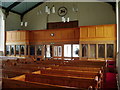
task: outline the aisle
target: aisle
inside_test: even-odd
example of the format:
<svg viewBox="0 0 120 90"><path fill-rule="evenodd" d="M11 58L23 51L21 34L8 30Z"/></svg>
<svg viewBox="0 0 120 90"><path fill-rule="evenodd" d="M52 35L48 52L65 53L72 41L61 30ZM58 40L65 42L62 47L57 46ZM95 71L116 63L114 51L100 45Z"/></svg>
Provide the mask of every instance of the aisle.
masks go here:
<svg viewBox="0 0 120 90"><path fill-rule="evenodd" d="M104 85L104 89L102 90L119 90L117 89L117 85L116 74L115 67L109 66L109 69L106 74L106 81Z"/></svg>

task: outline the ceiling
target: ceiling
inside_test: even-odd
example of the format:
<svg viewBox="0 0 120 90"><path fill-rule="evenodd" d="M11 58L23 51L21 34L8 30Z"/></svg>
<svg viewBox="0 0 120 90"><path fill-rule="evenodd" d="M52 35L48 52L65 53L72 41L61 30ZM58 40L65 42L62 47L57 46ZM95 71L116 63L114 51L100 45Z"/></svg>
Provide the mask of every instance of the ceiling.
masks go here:
<svg viewBox="0 0 120 90"><path fill-rule="evenodd" d="M16 13L20 15L24 15L25 14L34 8L43 3L42 0L40 1L42 2L24 2L24 0L21 0L21 2L18 2L18 0L13 0L16 2L2 2L0 5L0 6L8 12L10 11Z"/></svg>
<svg viewBox="0 0 120 90"><path fill-rule="evenodd" d="M6 12L10 12L9 11L19 14L19 15L24 16L25 14L39 5L40 5L46 0L39 0L39 2L25 2L25 0L14 0L14 2L3 2L0 0L2 3L0 5L3 9L5 9ZM107 3L111 5L112 5L114 11L115 11L116 3L114 2L105 2Z"/></svg>

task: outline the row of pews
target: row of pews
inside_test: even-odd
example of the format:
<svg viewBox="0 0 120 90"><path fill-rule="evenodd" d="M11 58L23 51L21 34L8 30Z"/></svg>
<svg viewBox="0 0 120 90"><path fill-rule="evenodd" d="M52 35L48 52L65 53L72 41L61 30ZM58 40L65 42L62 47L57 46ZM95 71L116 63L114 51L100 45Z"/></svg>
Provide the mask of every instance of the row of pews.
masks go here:
<svg viewBox="0 0 120 90"><path fill-rule="evenodd" d="M38 61L34 61L30 59L18 59L16 60L10 60L4 61L3 60L1 69L2 71L2 83L3 89L8 88L60 88L79 89L87 89L99 89L103 88L103 85L105 81L105 72L106 62L104 61L98 61L92 60L94 61L76 60L71 61L61 60L50 60Z"/></svg>

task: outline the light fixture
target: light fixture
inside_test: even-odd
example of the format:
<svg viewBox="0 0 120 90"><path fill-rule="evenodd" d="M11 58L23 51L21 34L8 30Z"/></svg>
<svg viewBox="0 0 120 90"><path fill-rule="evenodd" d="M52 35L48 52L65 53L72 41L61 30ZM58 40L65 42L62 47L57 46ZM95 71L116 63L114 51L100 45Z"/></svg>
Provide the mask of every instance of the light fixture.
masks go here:
<svg viewBox="0 0 120 90"><path fill-rule="evenodd" d="M78 5L76 3L76 6L73 2L73 7L72 8L73 12L78 12Z"/></svg>
<svg viewBox="0 0 120 90"><path fill-rule="evenodd" d="M70 18L68 16L67 21L68 23L70 19Z"/></svg>
<svg viewBox="0 0 120 90"><path fill-rule="evenodd" d="M24 24L26 28L28 24L28 23L29 22L25 22Z"/></svg>
<svg viewBox="0 0 120 90"><path fill-rule="evenodd" d="M72 8L73 12L78 12L78 8L73 8L75 7Z"/></svg>
<svg viewBox="0 0 120 90"><path fill-rule="evenodd" d="M46 4L45 11L47 14L48 12L48 6Z"/></svg>
<svg viewBox="0 0 120 90"><path fill-rule="evenodd" d="M62 22L65 22L63 23L68 22L71 20L69 19L71 18L67 17L68 18L62 17Z"/></svg>
<svg viewBox="0 0 120 90"><path fill-rule="evenodd" d="M52 7L48 7L46 4L45 11L48 15L49 14L51 13L55 13L55 6L53 5Z"/></svg>
<svg viewBox="0 0 120 90"><path fill-rule="evenodd" d="M53 37L54 35L54 33L52 33L49 35Z"/></svg>
<svg viewBox="0 0 120 90"><path fill-rule="evenodd" d="M65 17L62 17L62 21L65 22Z"/></svg>
<svg viewBox="0 0 120 90"><path fill-rule="evenodd" d="M52 13L55 13L55 8L53 4L52 9Z"/></svg>
<svg viewBox="0 0 120 90"><path fill-rule="evenodd" d="M21 26L25 25L23 24L25 23L21 21Z"/></svg>
<svg viewBox="0 0 120 90"><path fill-rule="evenodd" d="M46 13L50 14L50 8L48 6L48 12Z"/></svg>

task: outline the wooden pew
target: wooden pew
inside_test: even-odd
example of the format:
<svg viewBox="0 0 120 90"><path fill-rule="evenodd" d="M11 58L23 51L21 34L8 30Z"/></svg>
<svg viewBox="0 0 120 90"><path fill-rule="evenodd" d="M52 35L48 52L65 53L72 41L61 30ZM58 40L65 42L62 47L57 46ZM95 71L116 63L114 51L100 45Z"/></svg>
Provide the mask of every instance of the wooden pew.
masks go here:
<svg viewBox="0 0 120 90"><path fill-rule="evenodd" d="M2 77L8 78L12 78L18 76L29 73L33 73L32 72L26 71L25 70L21 71L12 69L8 70L4 69L2 71Z"/></svg>
<svg viewBox="0 0 120 90"><path fill-rule="evenodd" d="M92 78L96 78L94 77L99 76L101 75L97 72L81 71L77 71L69 70L62 70L58 69L60 70L56 69L40 69L41 74L45 74L49 75L47 74L52 75L66 76L72 76L81 77Z"/></svg>
<svg viewBox="0 0 120 90"><path fill-rule="evenodd" d="M26 81L14 80L15 79L2 78L2 86L3 90L6 89L28 89L26 88L31 89L37 88L35 89L48 88L53 88L58 89L56 88L63 89L68 89L66 88L73 89L77 89L75 88L67 87L63 86L55 85L40 83L38 83Z"/></svg>
<svg viewBox="0 0 120 90"><path fill-rule="evenodd" d="M52 66L49 68L54 69L58 69L65 70L69 70L82 71L88 71L97 72L101 70L101 68L97 68L89 67L81 67L69 66Z"/></svg>
<svg viewBox="0 0 120 90"><path fill-rule="evenodd" d="M98 84L97 81L96 82L94 78L90 78L76 77L66 76L68 77L64 76L60 76L52 75L48 75L34 74L26 74L25 79L25 81L35 82L42 83L46 83L54 85L66 86L80 88L88 89L90 86L94 88L97 88L98 85L96 84Z"/></svg>
<svg viewBox="0 0 120 90"><path fill-rule="evenodd" d="M94 67L98 68L103 67L107 64L106 63L105 61L95 61L81 60L72 60L74 61L70 61L63 64L63 66L79 66L77 67L81 66L79 67L86 67L84 66L89 67Z"/></svg>

